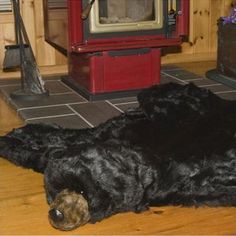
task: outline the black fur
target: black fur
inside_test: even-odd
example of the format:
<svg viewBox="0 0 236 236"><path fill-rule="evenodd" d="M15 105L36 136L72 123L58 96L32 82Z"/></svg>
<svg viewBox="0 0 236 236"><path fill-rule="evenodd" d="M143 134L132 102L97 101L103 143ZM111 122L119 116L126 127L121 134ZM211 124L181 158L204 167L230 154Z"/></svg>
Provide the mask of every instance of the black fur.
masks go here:
<svg viewBox="0 0 236 236"><path fill-rule="evenodd" d="M147 209L151 205L161 205L165 204L195 206L205 205L216 206L236 206L236 102L223 100L209 91L197 87L192 84L184 86L172 83L165 85L155 86L140 93L138 97L140 108L130 110L125 113L106 122L93 129L76 130L64 129L59 127L40 124L29 124L22 128L16 129L0 139L0 155L18 165L33 169L44 174L47 197L49 203L53 201L58 193L65 189L82 192L88 203L92 223L119 212L130 211L139 212Z"/></svg>

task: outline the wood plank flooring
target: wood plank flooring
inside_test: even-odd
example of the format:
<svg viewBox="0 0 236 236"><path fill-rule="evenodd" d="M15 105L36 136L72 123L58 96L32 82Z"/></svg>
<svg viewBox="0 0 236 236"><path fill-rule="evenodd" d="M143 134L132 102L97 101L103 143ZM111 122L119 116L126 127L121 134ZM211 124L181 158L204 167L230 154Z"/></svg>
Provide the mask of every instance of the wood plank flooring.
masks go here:
<svg viewBox="0 0 236 236"><path fill-rule="evenodd" d="M52 228L48 222L47 215L48 207L45 199L45 195L43 185L43 176L30 170L23 169L15 166L0 158L0 235L87 235L145 235L236 235L236 208L210 208L206 207L202 208L164 207L152 208L146 212L140 214L128 213L116 215L96 224L89 224L73 231L69 232L63 232ZM14 128L21 126L23 123L5 101L0 96L0 136ZM186 64L186 67L194 69L196 64ZM205 65L201 70L206 70L207 66Z"/></svg>

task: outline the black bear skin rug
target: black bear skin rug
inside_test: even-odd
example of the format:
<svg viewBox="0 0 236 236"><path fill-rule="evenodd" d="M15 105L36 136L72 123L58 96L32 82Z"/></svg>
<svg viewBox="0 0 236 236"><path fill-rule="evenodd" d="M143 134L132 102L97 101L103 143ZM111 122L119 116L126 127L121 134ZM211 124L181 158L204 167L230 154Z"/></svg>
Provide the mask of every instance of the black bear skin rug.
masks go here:
<svg viewBox="0 0 236 236"><path fill-rule="evenodd" d="M145 89L138 95L139 107L127 110L124 114L111 119L95 128L85 129L65 129L57 126L41 124L29 124L21 128L15 129L6 135L0 138L0 156L22 167L29 168L44 174L44 182L49 209L49 221L56 228L63 230L70 230L88 223L94 223L117 213L130 211L137 212L145 211L151 206L170 205L193 206L236 206L236 101L224 100L207 90L199 88L192 84L184 85L170 83Z"/></svg>

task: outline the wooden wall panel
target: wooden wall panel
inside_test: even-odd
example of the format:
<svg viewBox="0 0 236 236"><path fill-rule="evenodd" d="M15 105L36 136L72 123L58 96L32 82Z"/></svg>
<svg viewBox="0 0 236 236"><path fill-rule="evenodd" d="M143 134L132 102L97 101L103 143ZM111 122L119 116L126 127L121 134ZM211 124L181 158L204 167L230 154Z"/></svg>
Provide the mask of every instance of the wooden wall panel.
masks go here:
<svg viewBox="0 0 236 236"><path fill-rule="evenodd" d="M216 58L217 42L217 20L220 16L229 15L232 4L236 4L236 0L190 0L190 29L189 42L183 43L178 53L170 53L171 50L167 49L169 53L163 56L162 61L164 63L171 63L188 61L213 60ZM21 4L22 14L37 61L40 66L48 66L67 65L67 58L44 41L43 10L42 0L21 0ZM11 13L0 13L0 68L1 70L4 54L4 46L10 44L14 44L14 25L13 18Z"/></svg>
<svg viewBox="0 0 236 236"><path fill-rule="evenodd" d="M67 58L56 50L51 46L45 42L44 37L43 11L42 0L21 0L21 11L22 15L31 44L33 50L35 54L36 59L39 66L48 66L63 65L67 64ZM0 13L0 68L1 70L4 56L4 45L15 44L14 27L14 22L13 18L12 13Z"/></svg>
<svg viewBox="0 0 236 236"><path fill-rule="evenodd" d="M36 40L35 30L36 32L35 23L34 5L34 0L22 0L21 7L21 11L22 17L24 21L24 24L27 30L29 39L30 39L31 46L35 54L36 52Z"/></svg>
<svg viewBox="0 0 236 236"><path fill-rule="evenodd" d="M40 65L52 65L57 64L56 59L57 58L55 49L52 47L47 43L45 43L44 35L44 31L43 10L43 6L42 1L34 1L34 8L35 24L34 26L36 30L35 33L35 39L37 60ZM64 61L62 64L66 63L65 62L65 59ZM42 27L37 27L37 26L41 26Z"/></svg>
<svg viewBox="0 0 236 236"><path fill-rule="evenodd" d="M201 0L197 2L195 0L193 3L193 16L194 14L193 21L193 35L194 49L194 53L203 53L208 51L210 42L210 29L209 25L210 21L210 0L206 0L202 1Z"/></svg>
<svg viewBox="0 0 236 236"><path fill-rule="evenodd" d="M31 1L32 9L34 17L34 22L35 34L34 39L35 43L36 57L37 61L40 66L53 65L63 65L67 64L67 58L62 54L56 50L46 42L45 43L44 36L44 29L43 8L43 1L41 0L23 0L26 1Z"/></svg>
<svg viewBox="0 0 236 236"><path fill-rule="evenodd" d="M190 29L189 42L182 44L181 48L180 53L170 53L167 55L163 56L162 61L164 63L170 63L190 61L211 60L216 60L217 42L217 20L222 16L226 16L230 14L232 8L231 5L236 4L236 0L190 0Z"/></svg>
<svg viewBox="0 0 236 236"><path fill-rule="evenodd" d="M209 47L209 51L214 53L216 49L217 41L217 26L216 22L218 21L219 17L219 15L222 16L224 15L224 7L222 7L222 2L224 2L224 0L211 0L210 11L210 19L209 26L211 30L210 29L209 41L210 39ZM215 12L218 12L218 14L215 14Z"/></svg>

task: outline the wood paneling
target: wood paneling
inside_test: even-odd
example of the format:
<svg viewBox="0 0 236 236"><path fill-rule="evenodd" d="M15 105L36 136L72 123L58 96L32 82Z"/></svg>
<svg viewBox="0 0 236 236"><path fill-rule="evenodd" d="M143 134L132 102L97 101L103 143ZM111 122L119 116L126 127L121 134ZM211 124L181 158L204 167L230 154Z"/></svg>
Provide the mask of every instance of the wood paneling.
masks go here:
<svg viewBox="0 0 236 236"><path fill-rule="evenodd" d="M217 42L217 20L220 16L229 15L231 7L231 4L236 4L236 0L190 0L190 30L189 41L182 44L180 51L177 54L168 49L168 54L164 55L162 59L162 63L172 63L188 61L214 60L216 58ZM21 6L22 14L37 61L40 66L65 65L67 61L66 57L57 51L47 43L44 40L43 11L42 0L21 0L22 2ZM0 13L0 68L1 70L4 54L4 46L10 44L14 44L14 25L13 18L11 13Z"/></svg>
<svg viewBox="0 0 236 236"><path fill-rule="evenodd" d="M214 60L216 59L217 43L217 21L221 16L225 16L229 15L232 8L230 4L236 4L236 0L190 0L190 29L189 42L183 43L181 47L180 53L170 53L162 57L162 63L171 63L191 61Z"/></svg>

